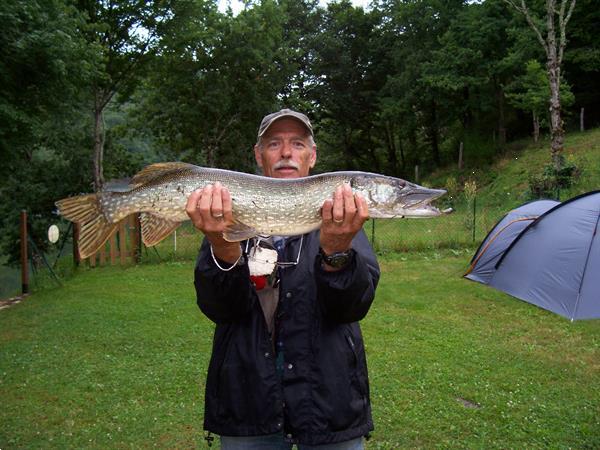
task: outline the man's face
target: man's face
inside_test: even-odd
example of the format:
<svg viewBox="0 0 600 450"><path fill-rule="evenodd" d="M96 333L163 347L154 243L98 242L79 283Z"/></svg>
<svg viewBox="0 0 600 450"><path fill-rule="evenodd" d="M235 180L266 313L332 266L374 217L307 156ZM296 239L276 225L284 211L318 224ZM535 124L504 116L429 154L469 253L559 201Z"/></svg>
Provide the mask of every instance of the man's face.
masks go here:
<svg viewBox="0 0 600 450"><path fill-rule="evenodd" d="M299 121L289 118L283 118L274 122L260 140L260 145L254 145L255 155L258 166L262 169L264 176L279 178L295 178L308 176L310 170L316 163L316 147L310 137L310 133Z"/></svg>

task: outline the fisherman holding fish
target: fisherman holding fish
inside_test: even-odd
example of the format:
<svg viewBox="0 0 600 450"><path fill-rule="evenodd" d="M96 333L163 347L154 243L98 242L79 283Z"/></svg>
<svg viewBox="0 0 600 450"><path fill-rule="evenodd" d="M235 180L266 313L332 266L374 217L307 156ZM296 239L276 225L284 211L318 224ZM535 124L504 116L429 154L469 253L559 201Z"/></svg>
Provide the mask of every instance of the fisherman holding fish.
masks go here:
<svg viewBox="0 0 600 450"><path fill-rule="evenodd" d="M222 449L290 449L294 443L301 449L325 449L348 450L363 449L363 437L373 430L364 344L358 322L366 316L373 301L380 273L375 255L362 229L369 215L368 203L360 193L354 193L348 184L339 185L331 197L322 202L320 229L296 236L255 238L241 243L223 239L223 233L235 227L231 193L226 185L217 182L195 191L189 196L186 211L193 223L205 236L195 270L195 282L198 306L207 317L216 323L212 353L206 382L204 428L208 431L220 435ZM306 178L318 159L312 126L306 115L287 109L266 116L261 122L254 151L257 164L265 176L277 178ZM257 253L271 256L272 264L267 271L257 261Z"/></svg>
<svg viewBox="0 0 600 450"><path fill-rule="evenodd" d="M311 124L306 115L286 109L266 116L261 123L254 152L263 176L197 166L182 162L154 163L133 176L126 191L108 190L61 199L55 202L62 216L80 225L78 251L81 259L94 255L117 230L122 219L139 212L142 242L147 246L157 245L188 218L205 236L196 265L195 280L198 306L216 325L206 386L204 429L221 435L222 449L285 448L354 449L363 449L363 437L373 429L364 346L358 321L365 317L373 300L380 273L376 258L362 228L366 218L435 217L445 214L430 203L446 191L423 187L399 178L364 172L338 172L308 175L318 158Z"/></svg>

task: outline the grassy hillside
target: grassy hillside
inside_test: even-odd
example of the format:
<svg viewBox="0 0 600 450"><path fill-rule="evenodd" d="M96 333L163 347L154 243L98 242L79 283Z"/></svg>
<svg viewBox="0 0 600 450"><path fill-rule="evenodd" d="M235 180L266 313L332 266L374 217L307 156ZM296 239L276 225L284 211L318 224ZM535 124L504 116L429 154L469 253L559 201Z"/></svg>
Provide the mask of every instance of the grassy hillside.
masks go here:
<svg viewBox="0 0 600 450"><path fill-rule="evenodd" d="M529 138L509 144L505 152L493 163L488 166L473 168L467 166L464 170L448 169L438 171L427 180L430 185L448 186L448 179L456 179L460 191L464 182L471 180L477 182L477 203L487 208L507 211L531 199L528 194L529 188L528 181L531 176L540 175L545 165L550 162L550 143L548 139L542 140L536 144ZM600 189L600 128L584 132L568 133L565 142L565 158L579 168L580 173L571 188L560 192L560 201L590 191Z"/></svg>

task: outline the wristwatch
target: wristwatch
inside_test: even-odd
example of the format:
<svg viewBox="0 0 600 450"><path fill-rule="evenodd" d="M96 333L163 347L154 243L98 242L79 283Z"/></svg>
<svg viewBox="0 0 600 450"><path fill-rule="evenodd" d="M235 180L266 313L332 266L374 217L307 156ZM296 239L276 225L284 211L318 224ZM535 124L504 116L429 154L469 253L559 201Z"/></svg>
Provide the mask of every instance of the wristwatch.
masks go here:
<svg viewBox="0 0 600 450"><path fill-rule="evenodd" d="M355 250L351 249L341 252L336 252L328 256L320 247L319 252L322 261L326 264L334 268L342 268L348 265L352 260Z"/></svg>

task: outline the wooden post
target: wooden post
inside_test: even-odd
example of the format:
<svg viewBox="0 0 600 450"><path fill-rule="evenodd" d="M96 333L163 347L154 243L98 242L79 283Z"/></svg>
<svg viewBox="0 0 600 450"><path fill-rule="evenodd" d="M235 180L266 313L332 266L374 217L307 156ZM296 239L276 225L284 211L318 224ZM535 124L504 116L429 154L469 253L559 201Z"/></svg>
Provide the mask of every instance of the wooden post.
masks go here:
<svg viewBox="0 0 600 450"><path fill-rule="evenodd" d="M582 107L580 111L580 131L582 131L582 133L585 129L584 124L584 108Z"/></svg>
<svg viewBox="0 0 600 450"><path fill-rule="evenodd" d="M126 227L125 225L126 219L123 219L119 225L119 248L120 264L125 266L127 253L126 232Z"/></svg>
<svg viewBox="0 0 600 450"><path fill-rule="evenodd" d="M375 219L371 219L372 224L371 235L371 245L374 249L375 243Z"/></svg>
<svg viewBox="0 0 600 450"><path fill-rule="evenodd" d="M116 237L116 233L113 233L110 237L109 241L110 243L109 247L110 255L110 264L115 266L116 262L116 254L117 250Z"/></svg>
<svg viewBox="0 0 600 450"><path fill-rule="evenodd" d="M99 258L99 265L102 266L105 264L106 260L106 253L105 249L106 245L104 244L103 244L100 249Z"/></svg>
<svg viewBox="0 0 600 450"><path fill-rule="evenodd" d="M473 228L472 235L472 242L475 242L476 226L476 194L473 198L473 213L472 230Z"/></svg>
<svg viewBox="0 0 600 450"><path fill-rule="evenodd" d="M80 234L81 225L78 223L74 223L73 226L73 261L75 266L79 266L81 261L79 253L79 247L78 243Z"/></svg>
<svg viewBox="0 0 600 450"><path fill-rule="evenodd" d="M417 165L415 165L415 183L419 184L419 166Z"/></svg>
<svg viewBox="0 0 600 450"><path fill-rule="evenodd" d="M27 214L26 210L22 210L20 216L20 228L21 250L21 272L22 290L22 294L29 294L28 252L28 247L27 242L28 238L27 233Z"/></svg>
<svg viewBox="0 0 600 450"><path fill-rule="evenodd" d="M142 249L141 244L141 229L140 214L134 214L134 221L135 224L134 229L134 237L132 245L132 249L134 249L134 260L137 265L141 260L141 253Z"/></svg>
<svg viewBox="0 0 600 450"><path fill-rule="evenodd" d="M464 169L463 168L463 143L461 140L459 148L458 168L460 170Z"/></svg>

